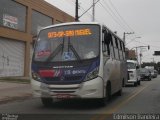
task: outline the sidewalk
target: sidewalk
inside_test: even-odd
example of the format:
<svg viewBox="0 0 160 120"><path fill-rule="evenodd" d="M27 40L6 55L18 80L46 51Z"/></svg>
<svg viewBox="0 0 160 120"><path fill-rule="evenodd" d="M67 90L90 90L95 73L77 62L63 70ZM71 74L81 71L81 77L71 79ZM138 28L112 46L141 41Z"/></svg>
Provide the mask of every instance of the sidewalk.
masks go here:
<svg viewBox="0 0 160 120"><path fill-rule="evenodd" d="M31 86L30 84L14 83L10 82L0 82L0 104L10 102L10 101L21 100L29 98L31 98L32 95Z"/></svg>

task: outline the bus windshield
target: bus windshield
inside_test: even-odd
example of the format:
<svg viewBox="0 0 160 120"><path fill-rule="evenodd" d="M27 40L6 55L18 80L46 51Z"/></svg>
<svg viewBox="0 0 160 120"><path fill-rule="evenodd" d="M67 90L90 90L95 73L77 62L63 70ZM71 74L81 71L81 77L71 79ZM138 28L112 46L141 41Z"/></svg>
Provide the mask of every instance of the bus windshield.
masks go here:
<svg viewBox="0 0 160 120"><path fill-rule="evenodd" d="M96 57L99 55L100 43L100 26L96 25L68 25L64 26L59 26L45 29L40 32L38 39L35 46L35 50L33 58L34 61L40 61L40 62L44 61L48 62L65 61L71 61L82 60L91 59Z"/></svg>

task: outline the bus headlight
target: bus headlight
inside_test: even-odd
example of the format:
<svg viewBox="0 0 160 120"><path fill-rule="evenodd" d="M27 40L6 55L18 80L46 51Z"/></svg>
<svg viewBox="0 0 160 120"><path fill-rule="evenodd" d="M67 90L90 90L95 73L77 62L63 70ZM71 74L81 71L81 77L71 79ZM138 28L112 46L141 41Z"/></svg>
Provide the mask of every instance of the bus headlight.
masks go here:
<svg viewBox="0 0 160 120"><path fill-rule="evenodd" d="M37 73L33 72L32 73L32 78L37 81L41 81L41 79Z"/></svg>
<svg viewBox="0 0 160 120"><path fill-rule="evenodd" d="M97 68L95 69L86 75L86 77L84 81L87 81L95 78L99 76L98 75L99 69Z"/></svg>

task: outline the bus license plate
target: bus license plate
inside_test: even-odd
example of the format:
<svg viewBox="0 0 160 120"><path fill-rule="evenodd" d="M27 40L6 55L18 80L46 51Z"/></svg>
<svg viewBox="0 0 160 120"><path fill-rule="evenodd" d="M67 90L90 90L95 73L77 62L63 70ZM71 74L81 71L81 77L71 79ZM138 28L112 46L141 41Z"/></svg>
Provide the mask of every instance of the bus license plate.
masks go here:
<svg viewBox="0 0 160 120"><path fill-rule="evenodd" d="M70 99L71 97L71 95L67 94L58 94L55 96L59 99Z"/></svg>

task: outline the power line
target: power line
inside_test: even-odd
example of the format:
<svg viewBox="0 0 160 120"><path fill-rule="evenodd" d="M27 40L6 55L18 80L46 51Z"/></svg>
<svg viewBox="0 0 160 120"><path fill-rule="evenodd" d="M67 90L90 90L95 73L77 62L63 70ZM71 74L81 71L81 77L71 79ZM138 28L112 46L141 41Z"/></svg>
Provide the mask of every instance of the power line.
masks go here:
<svg viewBox="0 0 160 120"><path fill-rule="evenodd" d="M81 17L90 10L93 6L92 4L91 7L89 7L80 17L79 15L79 19ZM98 1L94 3L96 4L93 5L95 5L101 0L96 0Z"/></svg>
<svg viewBox="0 0 160 120"><path fill-rule="evenodd" d="M146 54L148 55L142 56L143 60L145 58L150 58L150 55L149 57L150 54Z"/></svg>
<svg viewBox="0 0 160 120"><path fill-rule="evenodd" d="M113 20L125 30L128 30L124 27L125 26L120 23L120 20L104 0L103 0L107 6L109 10L108 11L106 7L104 7L102 3L100 3L101 5L107 11L107 13L109 13ZM83 10L85 12L81 16L79 16L79 18L82 17L84 14L89 14L87 15L88 17L92 17L92 15L87 12L94 6L92 5L85 11L85 9L82 6L80 8L81 11ZM100 0L97 0L95 3L96 4L101 1ZM69 1L71 4L74 4L74 2L71 1ZM111 13L109 12L110 9ZM117 19L119 19L119 21ZM114 14L112 15L112 14ZM113 15L115 15L113 16ZM82 9L82 10L81 9ZM118 11L117 11L118 12ZM114 16L115 16L115 17ZM97 20L96 20L97 21ZM126 22L125 23L126 23Z"/></svg>
<svg viewBox="0 0 160 120"><path fill-rule="evenodd" d="M135 42L142 43L140 44L148 45L148 44L138 41L135 40ZM153 47L160 48L160 46L157 46L149 44L152 48Z"/></svg>
<svg viewBox="0 0 160 120"><path fill-rule="evenodd" d="M120 23L121 23L124 27L129 28L125 26L127 25L122 21L120 17L119 18L108 4L107 2L103 0L104 3L108 9L111 13L119 22Z"/></svg>
<svg viewBox="0 0 160 120"><path fill-rule="evenodd" d="M82 9L84 13L86 11L82 6L80 8L82 12ZM86 14L87 14L91 17L93 16L87 12Z"/></svg>
<svg viewBox="0 0 160 120"><path fill-rule="evenodd" d="M113 3L111 3L114 8L116 12L119 16L118 18L117 16L105 1L103 0L104 2L107 6L109 10L107 10L107 9L100 1L101 0L97 0L95 3L96 5L99 1L100 3L103 8L104 8L107 13L109 13L113 20L126 31L127 30L128 31L125 27L126 24L128 27L129 28L133 31L133 28L132 30L126 22L121 16L113 5ZM79 17L79 18L83 16L85 14L89 14L87 16L91 18L93 16L87 12L94 6L92 5L85 11L86 10L82 7L80 7L81 12L83 9L84 13L80 16ZM119 22L121 21L122 23L122 19L124 21L123 24L123 25ZM74 4L74 2L70 1L68 1L72 4Z"/></svg>
<svg viewBox="0 0 160 120"><path fill-rule="evenodd" d="M86 11L81 5L79 8L82 13ZM92 18L93 14L92 16L88 11L86 14L89 18ZM69 1L70 3L70 4L74 5L75 3L73 1ZM96 18L95 20L97 21ZM68 1L69 0L67 0L67 1Z"/></svg>
<svg viewBox="0 0 160 120"><path fill-rule="evenodd" d="M124 19L119 13L115 6L114 5L111 1L112 0L109 0L110 3L113 8L117 14L125 24L130 30L134 32L134 31ZM106 2L104 0L102 1Z"/></svg>
<svg viewBox="0 0 160 120"><path fill-rule="evenodd" d="M118 20L113 17L113 16L107 9L101 2L99 2L100 4L104 9L112 18L120 27L121 25L121 29L122 27L125 31L127 29L118 22L120 21L116 21Z"/></svg>
<svg viewBox="0 0 160 120"><path fill-rule="evenodd" d="M110 9L108 11L112 12L110 13L109 13L115 21L116 18L116 23L117 21L119 25L120 23L122 27L123 25L123 28L126 28L123 30L127 31L130 30L128 31L133 31L133 33L136 33L134 31L123 18L119 13L118 11L111 1L108 1L111 3L109 4L104 0L103 0L104 4L108 7L105 9ZM135 38L136 36L138 35L134 34ZM110 6L111 4L111 8Z"/></svg>
<svg viewBox="0 0 160 120"><path fill-rule="evenodd" d="M127 43L125 44L127 45L132 42L133 42L138 38L142 38L140 37L136 37L132 39Z"/></svg>

